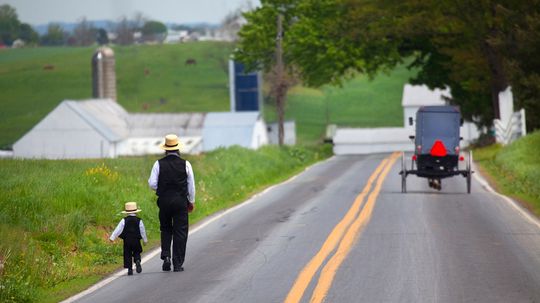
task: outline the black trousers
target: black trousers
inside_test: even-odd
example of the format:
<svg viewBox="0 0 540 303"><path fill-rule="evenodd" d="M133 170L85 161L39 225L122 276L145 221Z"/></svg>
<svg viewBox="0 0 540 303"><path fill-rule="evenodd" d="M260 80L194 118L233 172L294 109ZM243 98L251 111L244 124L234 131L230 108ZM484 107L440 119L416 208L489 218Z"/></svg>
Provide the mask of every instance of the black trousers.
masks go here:
<svg viewBox="0 0 540 303"><path fill-rule="evenodd" d="M136 239L126 238L123 242L123 250L124 264L124 268L132 268L133 262L136 261L140 261L141 259L142 245L141 247L140 239Z"/></svg>
<svg viewBox="0 0 540 303"><path fill-rule="evenodd" d="M174 267L180 267L184 264L189 224L188 220L187 205L188 201L186 197L172 196L159 196L158 201L161 237L161 259L163 260L167 257L171 257L171 241L172 243L172 263Z"/></svg>

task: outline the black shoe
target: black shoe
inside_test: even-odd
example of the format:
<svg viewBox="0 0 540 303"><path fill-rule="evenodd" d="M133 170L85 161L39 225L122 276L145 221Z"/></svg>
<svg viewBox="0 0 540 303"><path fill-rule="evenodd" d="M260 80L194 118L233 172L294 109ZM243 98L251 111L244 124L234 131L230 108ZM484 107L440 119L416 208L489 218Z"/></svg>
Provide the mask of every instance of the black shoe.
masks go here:
<svg viewBox="0 0 540 303"><path fill-rule="evenodd" d="M184 268L180 266L181 267L174 267L174 272L183 272L184 270Z"/></svg>
<svg viewBox="0 0 540 303"><path fill-rule="evenodd" d="M171 269L171 262L170 257L165 257L162 267L162 270L165 271L170 271Z"/></svg>
<svg viewBox="0 0 540 303"><path fill-rule="evenodd" d="M142 261L138 260L136 262L135 260L136 267L136 271L137 273L141 273L142 271L141 262Z"/></svg>
<svg viewBox="0 0 540 303"><path fill-rule="evenodd" d="M129 276L133 275L133 270L130 268L129 267L127 275Z"/></svg>

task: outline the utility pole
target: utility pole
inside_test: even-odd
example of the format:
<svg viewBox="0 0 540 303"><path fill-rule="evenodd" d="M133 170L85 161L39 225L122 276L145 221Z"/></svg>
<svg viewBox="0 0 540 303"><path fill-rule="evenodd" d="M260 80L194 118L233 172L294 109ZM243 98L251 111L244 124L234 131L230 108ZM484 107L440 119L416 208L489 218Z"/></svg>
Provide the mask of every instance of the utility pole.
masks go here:
<svg viewBox="0 0 540 303"><path fill-rule="evenodd" d="M277 26L276 49L276 85L275 89L276 95L276 107L278 119L278 141L281 147L284 143L284 107L286 95L287 88L284 79L283 52L282 42L283 34L283 27L282 22L283 16L279 12L277 20Z"/></svg>

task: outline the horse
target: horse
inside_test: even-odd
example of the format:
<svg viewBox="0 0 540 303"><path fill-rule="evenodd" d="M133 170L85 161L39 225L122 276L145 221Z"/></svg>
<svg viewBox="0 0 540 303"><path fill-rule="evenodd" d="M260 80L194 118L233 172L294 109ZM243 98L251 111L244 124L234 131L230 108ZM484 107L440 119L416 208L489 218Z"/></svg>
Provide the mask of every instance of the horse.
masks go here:
<svg viewBox="0 0 540 303"><path fill-rule="evenodd" d="M197 63L197 61L195 59L191 58L187 59L185 62L185 66L194 65L198 64Z"/></svg>

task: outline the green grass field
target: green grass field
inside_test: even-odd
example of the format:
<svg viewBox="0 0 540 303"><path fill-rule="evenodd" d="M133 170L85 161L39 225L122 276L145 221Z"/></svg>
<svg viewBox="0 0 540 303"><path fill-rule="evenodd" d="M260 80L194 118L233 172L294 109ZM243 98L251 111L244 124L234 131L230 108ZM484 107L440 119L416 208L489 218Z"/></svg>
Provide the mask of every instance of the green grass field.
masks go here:
<svg viewBox="0 0 540 303"><path fill-rule="evenodd" d="M115 47L118 95L118 102L130 112L194 112L225 111L229 110L228 75L223 66L232 50L232 44L213 42L201 42L172 45L147 45L123 47ZM57 48L8 49L0 51L0 148L9 147L64 99L85 99L91 97L91 56L96 48ZM404 83L414 74L401 65L390 75L382 75L373 81L358 77L345 83L342 88L328 87L313 89L297 86L290 91L287 108L287 119L296 119L298 143L309 144L320 142L327 123L354 126L399 126L402 122L401 96ZM266 105L264 112L268 120L274 120L276 110L270 105ZM185 66L185 60L192 57L197 60L197 66ZM54 70L43 70L44 65L54 65ZM165 104L159 101L164 98Z"/></svg>
<svg viewBox="0 0 540 303"><path fill-rule="evenodd" d="M115 269L121 268L121 241L109 245L107 238L121 218L120 212L125 201L137 201L148 232L150 244L145 251L159 242L159 227L155 194L148 188L147 181L153 163L158 157L137 157L133 158L53 161L49 160L0 160L0 173L3 177L0 183L0 274L0 302L56 302L94 283L101 277ZM194 168L197 189L196 209L189 219L193 223L219 210L233 206L266 187L281 181L297 173L306 166L329 156L331 152L329 146L314 148L268 146L256 151L236 147L221 149L199 156L188 157Z"/></svg>
<svg viewBox="0 0 540 303"><path fill-rule="evenodd" d="M475 161L479 164L481 169L489 175L489 180L499 191L516 199L538 216L540 216L540 182L540 160L538 157L538 150L540 150L540 132L537 131L522 138L505 147L498 145L494 145L482 148L475 149L474 154Z"/></svg>
<svg viewBox="0 0 540 303"><path fill-rule="evenodd" d="M336 87L326 86L319 89L315 89L298 86L292 89L288 95L286 111L286 119L296 120L298 141L305 144L312 144L322 141L327 124L336 124L340 126L361 127L376 127L403 126L403 110L401 102L403 87L407 80L413 76L414 72L407 70L403 64L397 68L389 75L381 75L371 81L364 76L359 76L344 83L343 87ZM268 105L265 109L265 118L269 121L276 121L275 107Z"/></svg>
<svg viewBox="0 0 540 303"><path fill-rule="evenodd" d="M146 105L148 111L157 112L165 112L224 111L229 109L228 75L222 67L222 61L228 57L232 48L232 44L215 42L203 42L189 44L115 47L118 95L118 102L130 112L143 112ZM59 48L48 48L9 49L0 51L0 148L11 145L45 116L64 99L86 99L92 97L91 74L91 58L95 48ZM187 58L197 59L197 66L184 66ZM54 70L43 70L44 65L54 65ZM159 102L161 98L166 100L165 105Z"/></svg>

